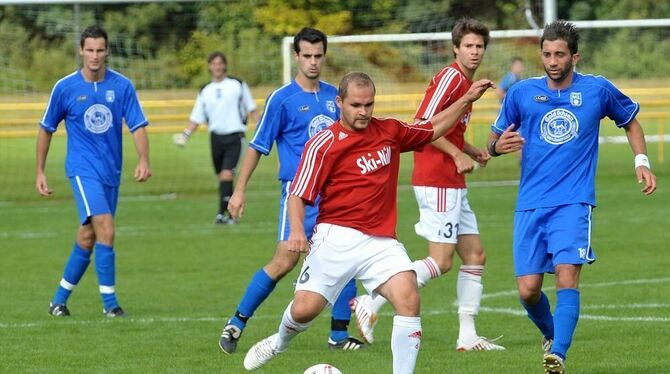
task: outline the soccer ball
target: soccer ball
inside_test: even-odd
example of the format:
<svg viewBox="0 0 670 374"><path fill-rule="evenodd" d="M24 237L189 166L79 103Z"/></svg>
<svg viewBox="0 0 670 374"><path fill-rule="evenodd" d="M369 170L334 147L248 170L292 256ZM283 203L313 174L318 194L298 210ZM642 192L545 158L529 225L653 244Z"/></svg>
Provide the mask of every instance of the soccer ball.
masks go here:
<svg viewBox="0 0 670 374"><path fill-rule="evenodd" d="M317 364L306 369L303 374L343 374L340 370L333 366L329 364Z"/></svg>

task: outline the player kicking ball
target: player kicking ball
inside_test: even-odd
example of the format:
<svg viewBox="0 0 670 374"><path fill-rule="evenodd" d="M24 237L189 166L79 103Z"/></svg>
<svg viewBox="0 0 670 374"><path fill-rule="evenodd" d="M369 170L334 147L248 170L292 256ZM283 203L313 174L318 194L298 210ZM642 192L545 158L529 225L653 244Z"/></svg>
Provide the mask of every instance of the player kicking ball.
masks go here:
<svg viewBox="0 0 670 374"><path fill-rule="evenodd" d="M287 349L292 339L301 332L306 330L327 305L332 305L351 278L359 279L369 292L380 294L389 300L396 312L393 322L391 345L394 373L410 373L414 371L422 334L416 278L413 266L403 246L396 238L397 208L396 203L400 153L423 147L443 135L466 110L475 101L493 84L487 80L476 81L465 95L448 108L426 121L412 126L396 119L382 119L373 117L375 86L368 74L352 71L341 80L338 90L337 103L341 111L340 119L310 140L305 147L289 197L289 217L292 227L288 240L288 250L295 252L308 252L297 283L294 298L285 310L277 333L255 344L246 355L243 366L248 370L258 369ZM316 229L310 245L302 228L306 206L315 203L317 196L321 196Z"/></svg>

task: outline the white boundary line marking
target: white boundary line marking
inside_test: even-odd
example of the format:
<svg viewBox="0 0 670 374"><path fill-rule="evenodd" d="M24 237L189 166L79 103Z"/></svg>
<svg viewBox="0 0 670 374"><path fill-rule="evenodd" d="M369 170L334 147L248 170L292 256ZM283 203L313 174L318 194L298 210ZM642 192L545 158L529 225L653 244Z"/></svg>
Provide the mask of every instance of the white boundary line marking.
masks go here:
<svg viewBox="0 0 670 374"><path fill-rule="evenodd" d="M638 279L632 280L627 280L607 282L588 284L584 284L580 285L580 289L598 288L625 285L652 284L670 282L670 277L666 277L664 278ZM518 295L518 290L509 290L507 291L501 291L488 294L485 294L481 297L484 299L497 298L501 297ZM548 291L555 290L555 287L544 287L543 290Z"/></svg>

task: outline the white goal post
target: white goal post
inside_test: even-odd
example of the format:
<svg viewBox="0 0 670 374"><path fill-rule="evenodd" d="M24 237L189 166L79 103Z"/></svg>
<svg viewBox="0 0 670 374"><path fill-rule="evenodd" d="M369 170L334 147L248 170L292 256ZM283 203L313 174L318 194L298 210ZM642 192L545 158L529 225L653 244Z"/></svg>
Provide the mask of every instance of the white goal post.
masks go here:
<svg viewBox="0 0 670 374"><path fill-rule="evenodd" d="M380 34L333 36L328 36L328 44L339 43L359 43L382 42L406 42L429 41L446 41L451 40L451 32L437 32L435 33ZM670 19L645 19L641 20L607 20L573 21L576 26L581 29L618 28L670 27ZM293 36L285 36L282 41L282 81L287 84L292 78L291 66L293 54L292 48L293 40ZM542 29L519 29L517 30L493 30L490 34L492 39L502 39L532 37L540 37Z"/></svg>

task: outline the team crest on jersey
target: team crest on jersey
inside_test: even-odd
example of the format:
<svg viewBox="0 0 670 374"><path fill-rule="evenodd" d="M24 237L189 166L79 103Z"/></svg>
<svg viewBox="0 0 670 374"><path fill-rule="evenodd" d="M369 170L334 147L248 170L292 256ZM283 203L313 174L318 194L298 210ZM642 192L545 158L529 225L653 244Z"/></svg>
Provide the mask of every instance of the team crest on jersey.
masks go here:
<svg viewBox="0 0 670 374"><path fill-rule="evenodd" d="M300 106L298 109L299 112L305 112L309 111L309 106L307 105L302 105L304 106Z"/></svg>
<svg viewBox="0 0 670 374"><path fill-rule="evenodd" d="M334 101L330 100L327 100L326 102L326 106L328 110L332 113L335 113L336 111L336 109Z"/></svg>
<svg viewBox="0 0 670 374"><path fill-rule="evenodd" d="M115 99L115 92L112 90L107 90L105 96L106 102L111 103L113 103Z"/></svg>
<svg viewBox="0 0 670 374"><path fill-rule="evenodd" d="M564 109L554 109L546 114L542 119L541 124L541 137L550 144L559 145L567 142L578 136L579 124L575 115L568 110Z"/></svg>
<svg viewBox="0 0 670 374"><path fill-rule="evenodd" d="M582 104L582 96L581 92L572 92L570 95L570 102L573 107L580 107Z"/></svg>
<svg viewBox="0 0 670 374"><path fill-rule="evenodd" d="M549 100L548 96L544 95L537 95L534 97L534 101L542 103L547 102Z"/></svg>
<svg viewBox="0 0 670 374"><path fill-rule="evenodd" d="M312 119L309 124L309 137L311 138L319 132L334 123L334 120L326 115L320 114Z"/></svg>
<svg viewBox="0 0 670 374"><path fill-rule="evenodd" d="M112 114L109 108L104 105L100 104L94 104L86 110L84 116L84 120L85 128L89 131L93 133L98 134L105 133L112 125L113 119Z"/></svg>

